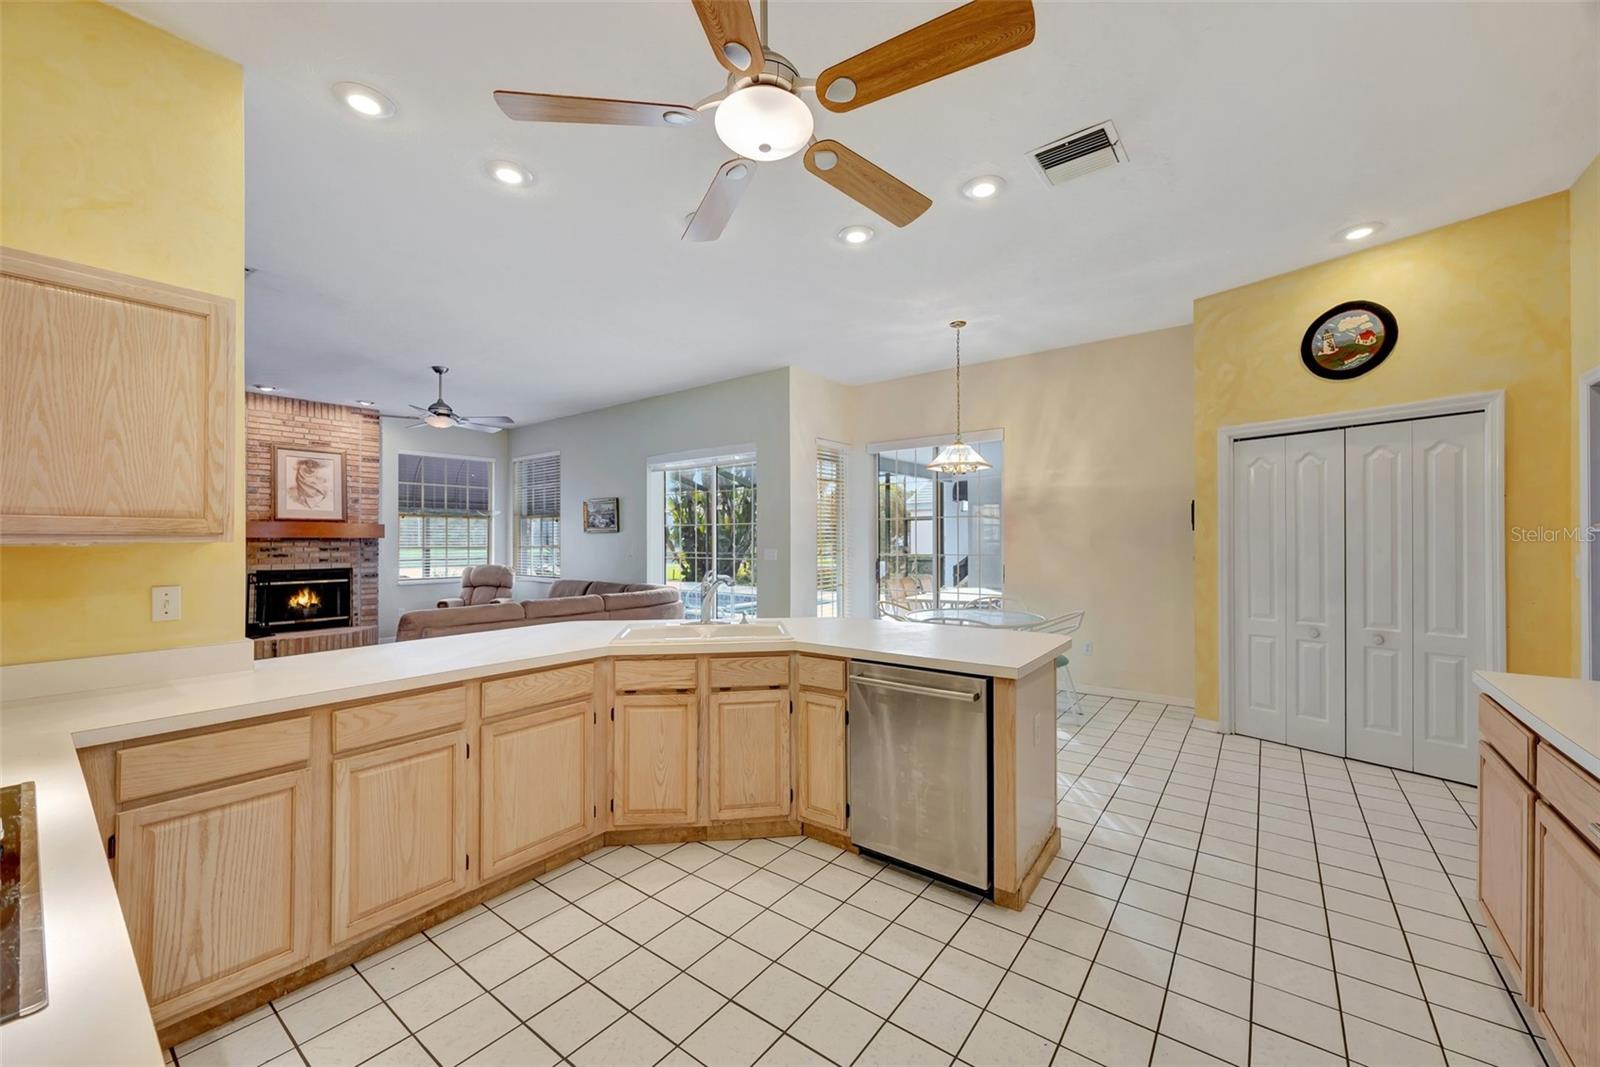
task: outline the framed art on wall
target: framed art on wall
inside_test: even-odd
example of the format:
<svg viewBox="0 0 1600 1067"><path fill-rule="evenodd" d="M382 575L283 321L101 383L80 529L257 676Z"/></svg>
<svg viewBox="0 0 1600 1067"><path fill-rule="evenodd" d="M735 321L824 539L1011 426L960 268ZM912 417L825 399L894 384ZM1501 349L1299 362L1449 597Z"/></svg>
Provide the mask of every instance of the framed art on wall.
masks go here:
<svg viewBox="0 0 1600 1067"><path fill-rule="evenodd" d="M1331 380L1347 380L1366 374L1380 365L1394 348L1398 335L1396 320L1388 309L1371 301L1352 301L1335 306L1322 314L1307 328L1301 343L1301 358L1306 368L1319 377Z"/></svg>
<svg viewBox="0 0 1600 1067"><path fill-rule="evenodd" d="M312 520L343 521L345 517L345 455L340 452L273 446L273 484L274 518L280 520Z"/></svg>
<svg viewBox="0 0 1600 1067"><path fill-rule="evenodd" d="M582 527L585 533L616 533L620 531L620 513L619 498L593 498L584 501L582 505Z"/></svg>

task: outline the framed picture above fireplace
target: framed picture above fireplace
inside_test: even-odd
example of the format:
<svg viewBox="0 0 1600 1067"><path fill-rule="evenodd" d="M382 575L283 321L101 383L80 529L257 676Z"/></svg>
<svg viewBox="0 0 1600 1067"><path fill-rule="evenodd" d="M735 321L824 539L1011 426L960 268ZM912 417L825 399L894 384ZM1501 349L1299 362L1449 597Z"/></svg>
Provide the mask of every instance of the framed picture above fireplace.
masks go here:
<svg viewBox="0 0 1600 1067"><path fill-rule="evenodd" d="M274 518L280 520L314 520L343 521L345 517L345 455L340 452L273 446L273 484Z"/></svg>

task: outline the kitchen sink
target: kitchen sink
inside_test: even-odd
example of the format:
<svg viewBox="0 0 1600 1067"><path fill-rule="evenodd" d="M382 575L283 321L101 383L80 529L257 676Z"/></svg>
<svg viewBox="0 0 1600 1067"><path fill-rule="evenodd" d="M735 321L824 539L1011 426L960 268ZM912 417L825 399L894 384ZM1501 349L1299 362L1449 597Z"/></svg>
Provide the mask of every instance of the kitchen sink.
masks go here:
<svg viewBox="0 0 1600 1067"><path fill-rule="evenodd" d="M793 636L782 623L772 622L728 623L658 622L654 623L630 625L612 639L611 644L645 644L689 642L793 640Z"/></svg>

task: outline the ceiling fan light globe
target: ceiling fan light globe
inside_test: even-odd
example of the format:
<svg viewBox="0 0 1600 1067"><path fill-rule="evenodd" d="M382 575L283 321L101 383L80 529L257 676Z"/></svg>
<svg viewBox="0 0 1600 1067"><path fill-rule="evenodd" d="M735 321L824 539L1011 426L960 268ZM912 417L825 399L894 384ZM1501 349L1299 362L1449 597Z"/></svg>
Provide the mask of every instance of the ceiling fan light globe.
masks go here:
<svg viewBox="0 0 1600 1067"><path fill-rule="evenodd" d="M714 124L719 137L731 150L748 159L767 161L783 159L801 150L810 141L814 128L814 118L809 107L797 95L776 86L756 84L738 90L727 97L716 110Z"/></svg>
<svg viewBox="0 0 1600 1067"><path fill-rule="evenodd" d="M424 417L423 421L429 426L435 428L448 428L453 425L453 421L449 416L435 413Z"/></svg>

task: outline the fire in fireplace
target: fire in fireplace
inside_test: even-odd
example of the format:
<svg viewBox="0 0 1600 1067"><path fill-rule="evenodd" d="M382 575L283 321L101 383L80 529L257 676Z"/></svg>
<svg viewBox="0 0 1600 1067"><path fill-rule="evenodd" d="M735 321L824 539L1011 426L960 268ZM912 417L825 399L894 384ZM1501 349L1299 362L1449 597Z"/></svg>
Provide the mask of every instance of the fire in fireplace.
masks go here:
<svg viewBox="0 0 1600 1067"><path fill-rule="evenodd" d="M304 630L351 625L351 569L261 570L250 575L248 581L253 591L253 610L247 629L252 638Z"/></svg>

